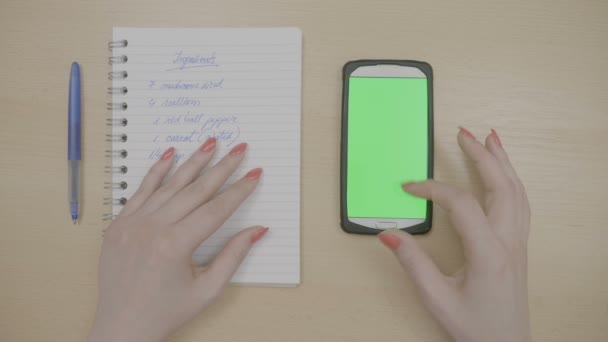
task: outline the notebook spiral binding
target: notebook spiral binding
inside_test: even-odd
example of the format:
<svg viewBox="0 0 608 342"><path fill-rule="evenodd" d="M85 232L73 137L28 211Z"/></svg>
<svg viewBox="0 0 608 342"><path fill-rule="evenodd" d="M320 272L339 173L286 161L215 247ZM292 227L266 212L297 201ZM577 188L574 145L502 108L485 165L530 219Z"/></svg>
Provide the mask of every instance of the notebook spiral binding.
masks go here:
<svg viewBox="0 0 608 342"><path fill-rule="evenodd" d="M128 108L127 101L116 101L116 99L127 94L129 89L125 86L116 86L114 81L127 79L129 76L126 70L115 71L113 70L108 73L108 79L113 82L112 86L107 88L107 94L112 99L106 106L109 116L106 120L106 125L109 131L105 138L106 143L110 145L110 148L105 150L105 156L110 165L105 166L104 171L111 180L104 182L104 190L109 194L103 197L103 205L109 209L109 212L102 215L103 221L112 221L116 216L113 210L115 206L124 206L127 202L127 198L123 197L114 197L117 191L128 189L128 183L125 181L116 181L116 175L126 175L129 171L127 167L120 162L128 157L128 151L124 149L119 148L120 144L126 142L128 138L127 134L119 132L120 128L128 126L129 122L126 116ZM108 59L109 65L126 65L129 60L127 55L123 53L114 54L115 50L123 49L128 46L128 40L109 41L108 49L112 55ZM124 117L115 117L118 112L124 113Z"/></svg>

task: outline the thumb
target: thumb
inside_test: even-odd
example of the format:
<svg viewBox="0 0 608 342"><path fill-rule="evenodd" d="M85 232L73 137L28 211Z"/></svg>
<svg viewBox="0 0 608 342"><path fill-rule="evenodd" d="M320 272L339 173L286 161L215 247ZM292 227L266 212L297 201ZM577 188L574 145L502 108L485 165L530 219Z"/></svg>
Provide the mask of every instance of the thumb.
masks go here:
<svg viewBox="0 0 608 342"><path fill-rule="evenodd" d="M422 249L411 235L399 230L388 230L379 234L378 237L383 244L394 252L401 264L410 274L425 300L430 300L450 290L447 278L437 267L431 258Z"/></svg>
<svg viewBox="0 0 608 342"><path fill-rule="evenodd" d="M196 278L197 287L210 298L217 298L239 267L253 245L266 234L269 228L260 226L253 226L242 231L235 235L224 247L207 268Z"/></svg>

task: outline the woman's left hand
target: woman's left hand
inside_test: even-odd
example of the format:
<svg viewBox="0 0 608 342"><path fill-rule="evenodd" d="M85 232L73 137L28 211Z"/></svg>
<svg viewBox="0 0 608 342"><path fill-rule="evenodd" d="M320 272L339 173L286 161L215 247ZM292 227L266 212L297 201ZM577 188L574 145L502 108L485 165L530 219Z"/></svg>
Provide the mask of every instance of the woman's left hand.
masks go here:
<svg viewBox="0 0 608 342"><path fill-rule="evenodd" d="M252 170L222 193L216 193L240 164L245 154L246 144L237 145L219 163L200 174L213 156L216 141L212 138L203 144L163 185L162 183L174 163L175 149L169 148L152 167L142 182L140 187L106 231L99 266L99 303L89 341L161 341L208 306L221 292L241 263L254 243L267 232L268 228L256 226L244 230L234 236L210 265L204 270L192 265L192 254L199 245L221 226L255 189L262 172L261 168Z"/></svg>

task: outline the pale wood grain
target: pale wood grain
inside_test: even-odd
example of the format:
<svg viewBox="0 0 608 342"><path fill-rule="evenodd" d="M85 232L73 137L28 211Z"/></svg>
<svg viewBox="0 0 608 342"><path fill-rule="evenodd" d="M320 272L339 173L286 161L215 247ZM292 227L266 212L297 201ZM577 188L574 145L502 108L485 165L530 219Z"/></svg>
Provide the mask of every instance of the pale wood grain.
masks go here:
<svg viewBox="0 0 608 342"><path fill-rule="evenodd" d="M343 234L338 225L339 138L342 65L349 60L363 58L421 59L430 62L435 69L436 175L441 180L478 189L480 184L455 143L456 126L464 125L480 136L496 127L527 186L534 213L530 249L530 300L533 335L537 341L605 341L608 334L608 209L608 163L605 142L608 136L608 1L319 1L31 1L3 0L0 6L0 118L0 216L3 222L0 243L0 341L83 341L92 319L96 300L96 267L102 228L103 141L108 64L106 47L113 26L165 27L300 26L304 31L302 221L302 285L296 289L231 287L219 304L182 329L172 341L445 341L446 337L421 305L410 280L374 238ZM82 223L75 228L70 222L66 202L66 118L68 70L72 59L82 63L84 98L84 206ZM461 247L443 212L437 210L433 232L419 240L445 271L455 270L462 261Z"/></svg>

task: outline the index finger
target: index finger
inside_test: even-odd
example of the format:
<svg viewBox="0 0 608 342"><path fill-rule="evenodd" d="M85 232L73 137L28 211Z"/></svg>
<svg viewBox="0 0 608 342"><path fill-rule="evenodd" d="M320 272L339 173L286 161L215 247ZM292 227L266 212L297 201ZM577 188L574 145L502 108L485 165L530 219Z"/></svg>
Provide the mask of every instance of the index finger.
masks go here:
<svg viewBox="0 0 608 342"><path fill-rule="evenodd" d="M469 260L474 260L476 256L480 255L484 256L489 255L494 247L495 238L490 229L488 220L479 203L472 193L461 190L453 186L445 184L432 180L428 180L420 183L408 183L403 186L404 190L413 195L432 200L445 210L462 240L465 251L465 256Z"/></svg>

